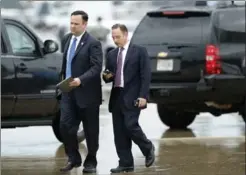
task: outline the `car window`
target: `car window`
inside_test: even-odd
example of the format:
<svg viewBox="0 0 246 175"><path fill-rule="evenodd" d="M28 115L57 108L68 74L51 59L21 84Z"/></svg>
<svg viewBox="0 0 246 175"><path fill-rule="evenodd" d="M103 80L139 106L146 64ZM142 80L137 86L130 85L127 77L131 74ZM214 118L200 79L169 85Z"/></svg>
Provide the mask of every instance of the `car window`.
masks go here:
<svg viewBox="0 0 246 175"><path fill-rule="evenodd" d="M5 24L6 28L10 41L11 46L14 54L34 54L35 50L35 43L32 39L24 30L17 26L10 24Z"/></svg>
<svg viewBox="0 0 246 175"><path fill-rule="evenodd" d="M214 29L215 33L215 36L217 40L220 43L240 43L244 44L245 42L246 33L245 30L245 11L243 10L234 10L232 11L224 11L219 13L217 21L216 20Z"/></svg>
<svg viewBox="0 0 246 175"><path fill-rule="evenodd" d="M140 23L136 29L133 35L132 40L133 43L143 45L150 44L173 43L191 43L193 44L200 43L202 38L202 32L203 35L208 34L208 26L210 18L209 15L200 17L201 16L179 17L176 16L170 17L160 15L156 15L150 16L146 15Z"/></svg>
<svg viewBox="0 0 246 175"><path fill-rule="evenodd" d="M152 5L157 7L164 6L180 6L189 5L193 5L195 4L195 0L174 0L176 1L172 0L164 0L160 1L151 1L151 3Z"/></svg>

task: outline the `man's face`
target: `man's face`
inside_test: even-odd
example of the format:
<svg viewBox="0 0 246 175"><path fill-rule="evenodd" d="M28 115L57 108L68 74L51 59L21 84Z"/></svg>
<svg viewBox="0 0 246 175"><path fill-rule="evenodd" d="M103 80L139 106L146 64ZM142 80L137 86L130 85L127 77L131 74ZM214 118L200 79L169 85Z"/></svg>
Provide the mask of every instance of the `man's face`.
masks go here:
<svg viewBox="0 0 246 175"><path fill-rule="evenodd" d="M126 44L127 40L127 32L123 32L119 29L121 28L116 28L118 29L113 29L112 32L112 38L114 42L118 47L122 47Z"/></svg>
<svg viewBox="0 0 246 175"><path fill-rule="evenodd" d="M73 15L71 16L70 25L70 29L72 34L76 36L78 36L84 32L82 31L85 31L87 24L88 23L83 20L81 15Z"/></svg>

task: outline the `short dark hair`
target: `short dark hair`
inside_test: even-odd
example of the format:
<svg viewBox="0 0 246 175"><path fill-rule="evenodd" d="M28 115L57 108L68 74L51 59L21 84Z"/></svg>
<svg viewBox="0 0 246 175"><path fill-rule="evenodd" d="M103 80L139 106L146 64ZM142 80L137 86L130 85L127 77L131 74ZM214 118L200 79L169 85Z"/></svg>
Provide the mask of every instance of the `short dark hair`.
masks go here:
<svg viewBox="0 0 246 175"><path fill-rule="evenodd" d="M81 16L84 22L85 20L87 22L89 18L87 13L86 12L81 10L78 10L73 12L72 11L71 16L76 15L81 15Z"/></svg>
<svg viewBox="0 0 246 175"><path fill-rule="evenodd" d="M113 25L112 28L113 29L117 29L118 28L123 32L128 32L128 30L126 26L127 25L117 23Z"/></svg>

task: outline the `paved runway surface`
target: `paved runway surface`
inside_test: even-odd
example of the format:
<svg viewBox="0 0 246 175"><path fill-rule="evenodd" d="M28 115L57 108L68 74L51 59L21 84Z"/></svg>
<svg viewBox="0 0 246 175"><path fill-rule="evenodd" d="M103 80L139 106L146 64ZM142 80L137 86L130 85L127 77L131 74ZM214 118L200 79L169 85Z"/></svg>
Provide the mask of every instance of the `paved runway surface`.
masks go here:
<svg viewBox="0 0 246 175"><path fill-rule="evenodd" d="M241 117L236 114L223 115L222 117L216 118L206 113L199 115L187 131L173 131L168 129L168 127L161 123L157 113L156 106L152 103L148 108L142 112L140 119L140 123L147 136L152 140L156 148L156 160L155 165L149 168L145 168L144 163L145 160L138 147L133 144L133 152L136 168L134 173L128 174L159 175L245 175L245 125ZM59 169L67 161L62 144L57 141L53 134L51 127L26 127L28 128L7 129L3 129L1 136L1 157L2 175L51 175L60 174ZM98 154L98 175L105 175L110 174L109 169L117 166L118 160L114 145L111 115L107 111L107 101L102 105L100 120L100 146ZM84 160L87 151L85 141L80 146L80 152ZM82 167L71 170L70 175L78 175L82 174Z"/></svg>

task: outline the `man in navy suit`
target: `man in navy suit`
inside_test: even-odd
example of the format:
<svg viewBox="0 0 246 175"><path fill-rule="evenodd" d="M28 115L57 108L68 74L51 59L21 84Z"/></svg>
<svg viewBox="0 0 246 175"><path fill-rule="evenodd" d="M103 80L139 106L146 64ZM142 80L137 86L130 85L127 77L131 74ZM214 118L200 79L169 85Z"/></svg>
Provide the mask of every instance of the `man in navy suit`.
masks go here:
<svg viewBox="0 0 246 175"><path fill-rule="evenodd" d="M83 11L76 11L71 14L70 29L72 31L63 38L62 45L64 56L63 55L62 75L66 78L72 77L73 81L69 84L75 88L67 93L62 93L61 102L61 117L60 122L61 132L66 153L68 157L68 161L65 167L61 168L62 173L69 171L75 167L81 166L82 160L78 148L77 133L79 126L82 120L88 150L88 154L85 160L83 172L86 173L95 173L96 171L97 161L96 156L99 145L99 106L101 105L102 101L101 76L102 64L103 57L101 43L86 32L86 28L88 19L88 15Z"/></svg>
<svg viewBox="0 0 246 175"><path fill-rule="evenodd" d="M109 104L109 111L112 112L115 144L117 153L119 158L119 163L118 167L111 169L111 173L129 172L134 171L134 162L131 150L132 145L132 141L138 145L145 158L145 166L148 167L152 165L155 159L154 152L154 146L151 141L147 139L138 122L141 109L147 105L147 101L151 76L150 60L146 49L143 47L129 43L128 38L128 31L126 26L122 24L115 24L112 28L112 37L115 43L118 47L108 53L106 63L106 68L103 74L103 78L106 83L113 82ZM138 100L138 104L134 104L136 100Z"/></svg>

